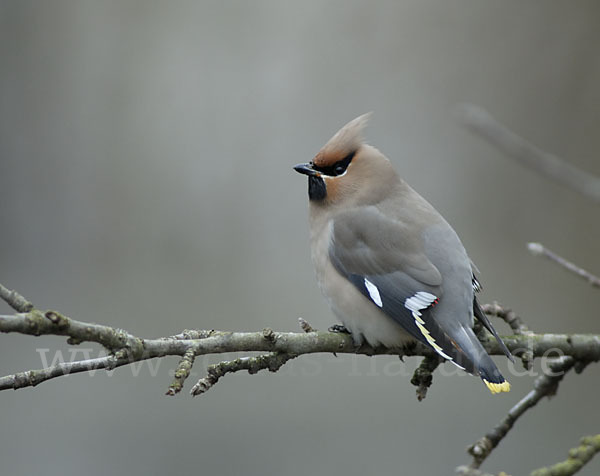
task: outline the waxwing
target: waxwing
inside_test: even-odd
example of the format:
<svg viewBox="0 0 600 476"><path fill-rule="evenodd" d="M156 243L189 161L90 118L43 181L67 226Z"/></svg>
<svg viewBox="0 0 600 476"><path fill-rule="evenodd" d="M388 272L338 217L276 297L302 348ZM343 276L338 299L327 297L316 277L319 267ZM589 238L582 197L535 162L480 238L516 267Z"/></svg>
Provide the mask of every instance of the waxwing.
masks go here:
<svg viewBox="0 0 600 476"><path fill-rule="evenodd" d="M309 163L294 166L295 171L308 176L309 212L311 254L319 285L335 314L352 336L356 344L398 348L415 339L434 349L440 356L468 372L481 378L492 393L509 391L510 387L472 330L475 317L492 333L512 361L512 356L481 309L475 296L480 286L473 272L472 263L455 231L433 207L397 175L390 162L381 152L363 141L362 134L369 114L354 119L337 132Z"/></svg>

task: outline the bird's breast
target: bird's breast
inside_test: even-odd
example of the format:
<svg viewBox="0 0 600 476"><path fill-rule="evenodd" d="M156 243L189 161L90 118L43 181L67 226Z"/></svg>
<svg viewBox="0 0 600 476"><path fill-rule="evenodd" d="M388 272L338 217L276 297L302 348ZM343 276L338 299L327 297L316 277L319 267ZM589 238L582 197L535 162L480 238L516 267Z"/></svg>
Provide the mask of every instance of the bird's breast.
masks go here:
<svg viewBox="0 0 600 476"><path fill-rule="evenodd" d="M374 304L359 292L355 286L338 272L333 265L329 256L329 251L333 233L333 220L319 222L318 220L311 224L311 257L315 269L318 285L335 315L352 334L354 341L358 344L365 340L372 346L382 345L392 348L400 347L412 338L392 319L386 315Z"/></svg>

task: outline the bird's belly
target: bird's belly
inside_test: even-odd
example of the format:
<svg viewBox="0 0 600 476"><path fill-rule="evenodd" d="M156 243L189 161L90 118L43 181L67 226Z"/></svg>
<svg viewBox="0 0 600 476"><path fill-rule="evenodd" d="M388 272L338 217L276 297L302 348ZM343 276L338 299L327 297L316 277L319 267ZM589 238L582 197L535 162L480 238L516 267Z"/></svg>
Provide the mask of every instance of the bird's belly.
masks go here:
<svg viewBox="0 0 600 476"><path fill-rule="evenodd" d="M406 343L414 340L402 327L370 301L349 281L339 274L328 258L329 238L326 233L319 237L313 237L312 260L315 267L318 283L321 290L335 315L352 334L354 341L358 344L362 344L365 340L372 346L384 346L390 348L397 348L402 346Z"/></svg>
<svg viewBox="0 0 600 476"><path fill-rule="evenodd" d="M323 291L335 315L351 333L355 342L362 343L364 339L372 346L376 347L381 345L390 348L402 347L405 343L415 340L397 323L384 313L364 296L349 282L342 277L343 281L337 286L322 286Z"/></svg>

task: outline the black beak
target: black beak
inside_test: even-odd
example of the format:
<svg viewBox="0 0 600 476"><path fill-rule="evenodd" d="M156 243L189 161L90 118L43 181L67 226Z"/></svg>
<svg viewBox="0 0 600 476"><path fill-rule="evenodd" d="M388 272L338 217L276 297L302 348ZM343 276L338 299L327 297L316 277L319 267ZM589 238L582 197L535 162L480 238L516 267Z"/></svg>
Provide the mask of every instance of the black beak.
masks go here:
<svg viewBox="0 0 600 476"><path fill-rule="evenodd" d="M318 176L321 174L320 173L313 169L311 164L309 163L305 163L303 164L297 164L297 165L293 167L296 172L306 175L311 176Z"/></svg>

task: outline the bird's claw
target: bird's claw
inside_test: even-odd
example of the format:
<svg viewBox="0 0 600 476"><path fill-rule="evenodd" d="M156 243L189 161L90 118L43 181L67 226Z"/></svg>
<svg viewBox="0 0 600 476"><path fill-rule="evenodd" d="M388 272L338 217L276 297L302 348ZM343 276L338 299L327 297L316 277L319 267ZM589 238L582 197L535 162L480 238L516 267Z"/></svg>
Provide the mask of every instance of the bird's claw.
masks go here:
<svg viewBox="0 0 600 476"><path fill-rule="evenodd" d="M349 334L350 336L351 332L344 326L339 324L335 324L328 328L328 332L338 333Z"/></svg>

